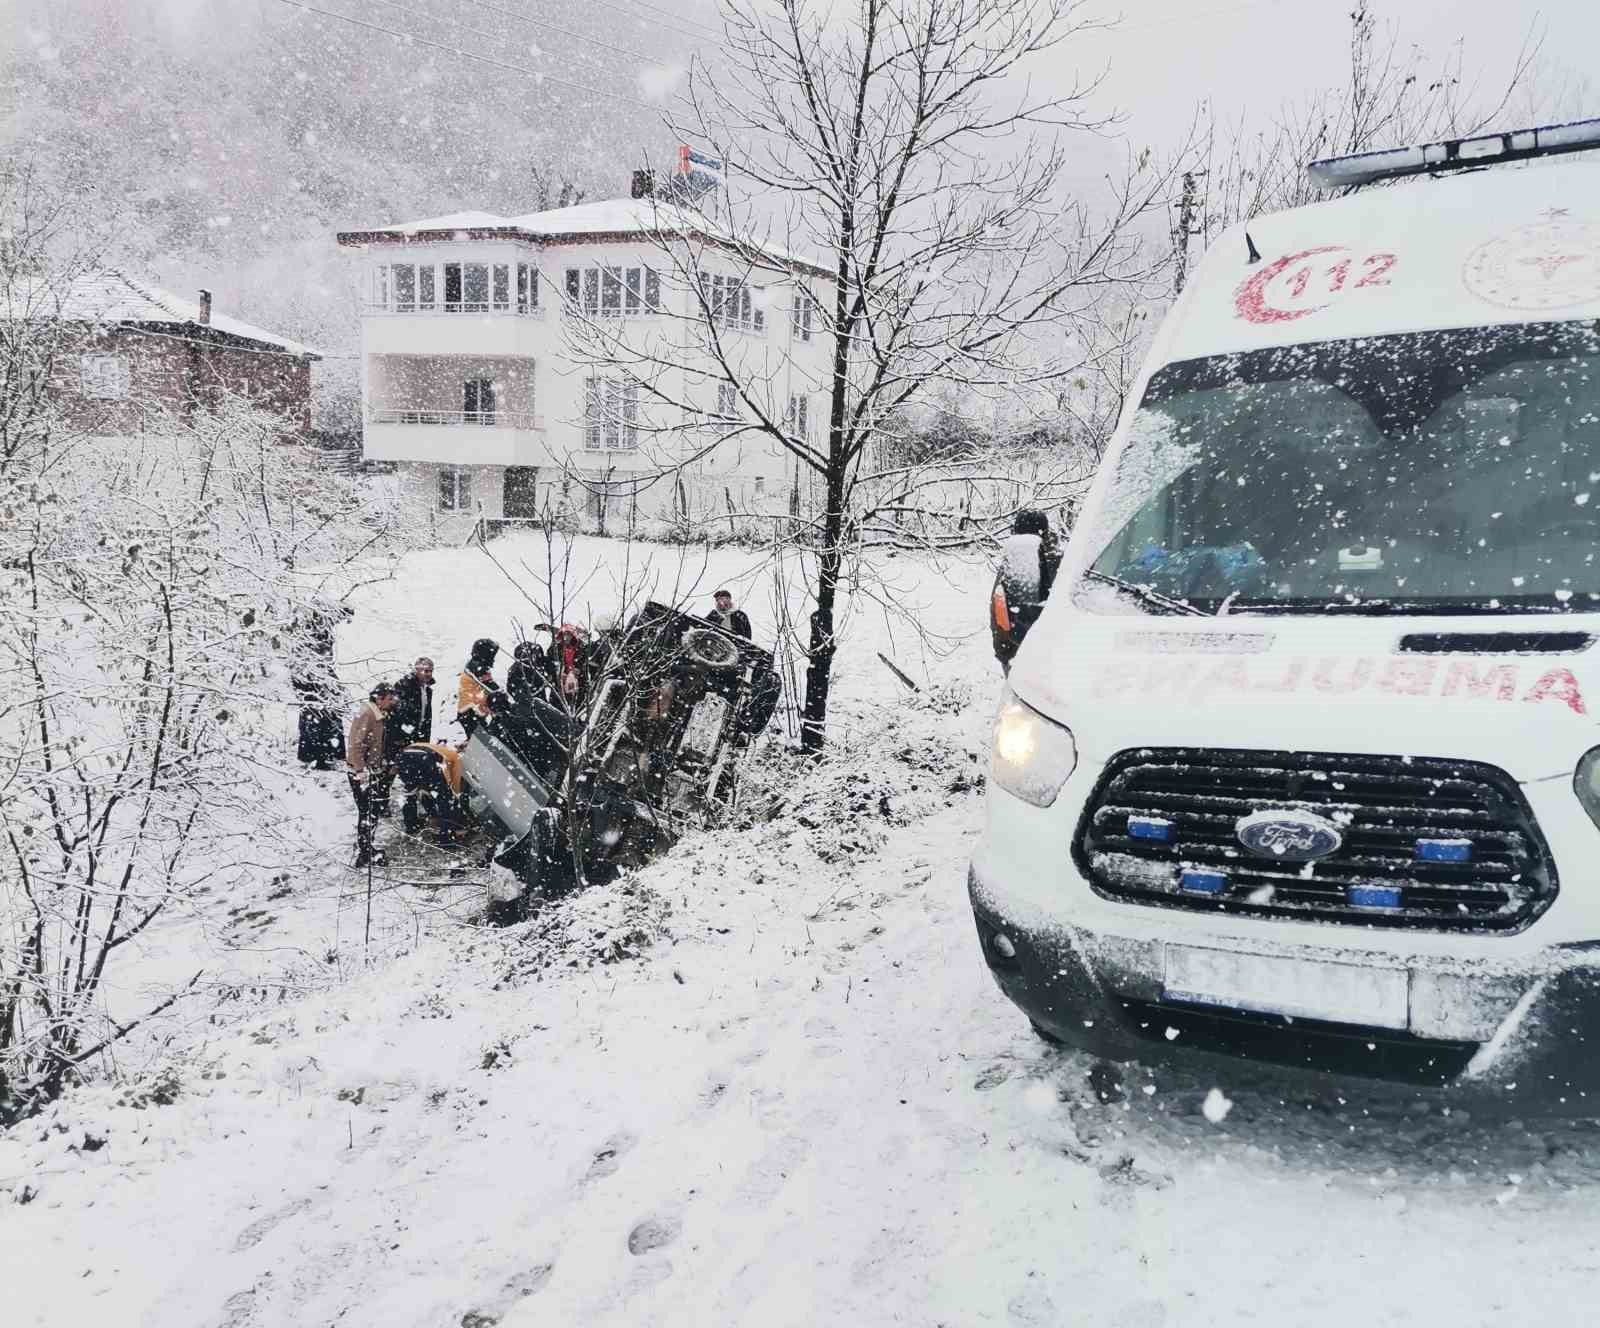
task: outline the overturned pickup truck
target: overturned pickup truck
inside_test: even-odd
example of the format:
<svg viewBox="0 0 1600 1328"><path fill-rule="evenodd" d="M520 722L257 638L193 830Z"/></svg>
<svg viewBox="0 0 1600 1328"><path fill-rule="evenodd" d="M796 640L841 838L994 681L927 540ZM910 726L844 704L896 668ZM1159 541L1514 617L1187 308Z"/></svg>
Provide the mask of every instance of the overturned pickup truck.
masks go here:
<svg viewBox="0 0 1600 1328"><path fill-rule="evenodd" d="M699 619L653 602L646 604L604 651L583 712L575 716L541 701L505 708L476 728L462 753L460 803L465 816L498 840L492 857L511 874L491 885L491 915L500 922L521 916L533 893L549 894L608 879L624 868L640 865L671 845L687 829L706 825L735 799L737 757L769 723L781 693L770 652Z"/></svg>

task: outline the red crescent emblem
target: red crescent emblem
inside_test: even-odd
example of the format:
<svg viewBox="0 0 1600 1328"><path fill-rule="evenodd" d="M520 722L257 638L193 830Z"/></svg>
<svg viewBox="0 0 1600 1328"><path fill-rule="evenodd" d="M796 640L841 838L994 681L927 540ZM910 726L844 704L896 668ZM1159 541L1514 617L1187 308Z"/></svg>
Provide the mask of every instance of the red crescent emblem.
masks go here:
<svg viewBox="0 0 1600 1328"><path fill-rule="evenodd" d="M1266 288L1272 281L1297 263L1319 255L1343 250L1344 246L1330 245L1305 250L1281 257L1268 265L1242 283L1235 292L1234 300L1237 316L1253 323L1266 324L1293 321L1327 307L1328 302L1290 310L1279 308L1267 303Z"/></svg>

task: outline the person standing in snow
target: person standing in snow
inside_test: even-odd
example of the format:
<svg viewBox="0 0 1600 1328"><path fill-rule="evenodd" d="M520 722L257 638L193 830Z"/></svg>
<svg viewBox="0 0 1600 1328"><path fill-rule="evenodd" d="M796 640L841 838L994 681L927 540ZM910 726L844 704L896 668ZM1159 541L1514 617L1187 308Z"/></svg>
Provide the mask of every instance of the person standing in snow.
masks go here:
<svg viewBox="0 0 1600 1328"><path fill-rule="evenodd" d="M587 663L591 686L609 672L621 669L622 628L615 614L600 613L593 618L592 625L594 634L587 651Z"/></svg>
<svg viewBox="0 0 1600 1328"><path fill-rule="evenodd" d="M430 741L432 736L434 669L433 661L425 656L417 659L411 672L394 684L396 703L387 718L391 755L410 743Z"/></svg>
<svg viewBox="0 0 1600 1328"><path fill-rule="evenodd" d="M748 640L752 639L752 627L749 617L741 610L734 607L734 601L730 591L724 588L714 592L714 609L705 619L711 624Z"/></svg>
<svg viewBox="0 0 1600 1328"><path fill-rule="evenodd" d="M354 616L350 608L321 599L296 620L291 631L296 650L291 666L291 682L301 702L298 729L297 759L318 770L333 770L333 762L344 758L342 727L333 700L340 694L334 667L335 644L334 631L338 619Z"/></svg>
<svg viewBox="0 0 1600 1328"><path fill-rule="evenodd" d="M375 820L387 812L388 789L392 776L387 743L386 715L395 707L395 690L387 683L378 683L351 723L346 745L346 759L350 785L357 812L357 869L373 862L373 840Z"/></svg>
<svg viewBox="0 0 1600 1328"><path fill-rule="evenodd" d="M514 660L507 673L506 689L513 706L523 706L534 700L546 700L548 686L546 674L545 652L539 644L525 639L514 647Z"/></svg>
<svg viewBox="0 0 1600 1328"><path fill-rule="evenodd" d="M492 669L500 649L498 643L488 638L480 638L473 645L467 661L459 678L457 719L470 739L478 724L487 721L493 710L504 702L505 692L492 675Z"/></svg>
<svg viewBox="0 0 1600 1328"><path fill-rule="evenodd" d="M576 710L581 704L587 690L588 678L588 647L583 629L572 624L562 624L556 634L551 651L554 668L556 691L562 703L570 710Z"/></svg>

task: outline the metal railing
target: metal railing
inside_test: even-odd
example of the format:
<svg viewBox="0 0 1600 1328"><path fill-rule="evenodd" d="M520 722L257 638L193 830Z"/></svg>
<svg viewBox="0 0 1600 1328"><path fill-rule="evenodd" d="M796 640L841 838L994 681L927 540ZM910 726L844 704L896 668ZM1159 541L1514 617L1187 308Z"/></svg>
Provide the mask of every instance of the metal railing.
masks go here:
<svg viewBox="0 0 1600 1328"><path fill-rule="evenodd" d="M430 304L414 301L399 302L365 301L362 311L369 314L436 315L512 316L527 318L542 318L544 313L543 305L527 307L484 301L436 301Z"/></svg>
<svg viewBox="0 0 1600 1328"><path fill-rule="evenodd" d="M495 409L473 411L412 408L374 407L368 409L367 418L369 423L380 425L406 425L487 427L532 430L543 429L542 417L536 414Z"/></svg>

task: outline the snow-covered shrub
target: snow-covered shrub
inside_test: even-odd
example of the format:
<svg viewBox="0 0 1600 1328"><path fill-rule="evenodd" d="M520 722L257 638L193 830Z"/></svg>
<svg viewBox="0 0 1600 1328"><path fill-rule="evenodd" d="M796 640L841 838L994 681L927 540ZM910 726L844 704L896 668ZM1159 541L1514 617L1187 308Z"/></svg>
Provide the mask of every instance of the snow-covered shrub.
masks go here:
<svg viewBox="0 0 1600 1328"><path fill-rule="evenodd" d="M972 711L972 688L957 683L908 694L899 704L877 712L872 722L856 725L818 756L797 752L773 740L755 747L742 769L739 799L729 819L734 828L784 836L800 830L807 848L823 863L846 862L876 852L886 840L888 831L937 813L960 798L981 791L986 781L982 753L952 725L951 718Z"/></svg>
<svg viewBox="0 0 1600 1328"><path fill-rule="evenodd" d="M76 434L35 387L60 349L58 323L15 317L0 319L0 669L6 699L0 706L0 1122L26 1115L54 1097L141 1020L182 998L182 984L154 993L141 1008L106 1010L103 982L125 944L201 889L225 889L270 863L292 861L302 849L274 834L286 818L274 804L293 754L282 742L291 677L322 670L308 626L360 570L382 575L378 554L394 535L390 514L352 479L329 472L281 434L282 420L232 400L176 414L151 408L144 433L118 440Z"/></svg>

